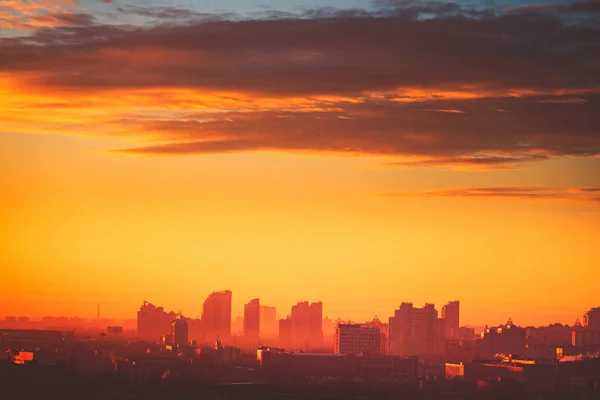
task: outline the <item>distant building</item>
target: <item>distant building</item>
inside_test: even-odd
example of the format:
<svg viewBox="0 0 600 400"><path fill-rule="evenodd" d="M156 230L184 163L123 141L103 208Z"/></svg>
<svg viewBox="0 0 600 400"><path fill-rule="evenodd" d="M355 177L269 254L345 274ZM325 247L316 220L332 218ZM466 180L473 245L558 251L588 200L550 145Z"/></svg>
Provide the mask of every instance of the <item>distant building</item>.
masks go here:
<svg viewBox="0 0 600 400"><path fill-rule="evenodd" d="M572 331L572 345L576 347L579 351L584 352L596 352L600 351L600 329L580 328L574 328Z"/></svg>
<svg viewBox="0 0 600 400"><path fill-rule="evenodd" d="M244 336L246 340L249 344L257 345L259 336L260 326L260 314L261 310L260 303L259 299L252 299L249 303L244 305Z"/></svg>
<svg viewBox="0 0 600 400"><path fill-rule="evenodd" d="M363 324L364 326L378 328L380 332L380 348L379 353L388 355L389 351L388 347L389 329L389 324L381 321L379 319L376 315L373 320Z"/></svg>
<svg viewBox="0 0 600 400"><path fill-rule="evenodd" d="M279 334L281 343L289 347L306 350L320 348L323 346L323 323L322 308L323 304L319 302L309 304L309 302L300 302L292 307L291 314L286 320L280 320L280 329Z"/></svg>
<svg viewBox="0 0 600 400"><path fill-rule="evenodd" d="M165 312L163 307L157 307L151 303L144 301L137 314L137 334L140 339L156 342L159 341L162 336L169 333L171 329L170 325L175 316L174 312L169 313Z"/></svg>
<svg viewBox="0 0 600 400"><path fill-rule="evenodd" d="M556 324L545 326L527 328L528 344L534 344L552 346L569 346L572 341L572 334L573 328L566 325Z"/></svg>
<svg viewBox="0 0 600 400"><path fill-rule="evenodd" d="M204 341L208 343L214 342L217 338L226 339L230 337L231 333L231 320L232 298L232 292L228 290L224 291L214 292L209 295L203 304L202 325L204 332Z"/></svg>
<svg viewBox="0 0 600 400"><path fill-rule="evenodd" d="M242 316L238 316L232 321L231 330L231 334L235 336L239 336L243 335L244 323L244 317Z"/></svg>
<svg viewBox="0 0 600 400"><path fill-rule="evenodd" d="M276 313L276 308L269 306L261 306L260 309L261 316L260 317L260 330L261 336L276 336L278 332L278 323Z"/></svg>
<svg viewBox="0 0 600 400"><path fill-rule="evenodd" d="M487 326L481 334L481 338L476 341L476 354L482 359L493 359L496 355L501 355L517 357L526 357L526 329L516 326L510 319L505 325L489 328Z"/></svg>
<svg viewBox="0 0 600 400"><path fill-rule="evenodd" d="M457 337L460 324L460 320L459 316L460 312L460 305L459 301L452 301L442 307L441 313L441 317L445 322L445 335L447 339L454 339Z"/></svg>
<svg viewBox="0 0 600 400"><path fill-rule="evenodd" d="M457 331L456 330L453 339L458 340L474 340L475 338L475 330L474 328L466 327L459 327Z"/></svg>
<svg viewBox="0 0 600 400"><path fill-rule="evenodd" d="M389 330L390 354L397 356L413 356L438 357L443 356L445 343L445 336L444 321L438 318L438 313L433 304L427 304L422 308L415 308L412 303L402 303L399 309L395 310L394 316L389 319Z"/></svg>
<svg viewBox="0 0 600 400"><path fill-rule="evenodd" d="M174 346L178 349L182 349L187 346L189 342L188 333L188 325L185 319L182 315L178 315L172 322L171 327L171 341Z"/></svg>
<svg viewBox="0 0 600 400"><path fill-rule="evenodd" d="M380 330L375 327L370 327L359 324L339 324L336 329L335 336L335 354L380 354Z"/></svg>
<svg viewBox="0 0 600 400"><path fill-rule="evenodd" d="M292 345L292 321L291 317L287 317L287 318L279 320L279 342L282 347L287 347Z"/></svg>
<svg viewBox="0 0 600 400"><path fill-rule="evenodd" d="M590 329L599 329L600 331L600 307L596 307L591 309L584 314L583 321L583 326Z"/></svg>

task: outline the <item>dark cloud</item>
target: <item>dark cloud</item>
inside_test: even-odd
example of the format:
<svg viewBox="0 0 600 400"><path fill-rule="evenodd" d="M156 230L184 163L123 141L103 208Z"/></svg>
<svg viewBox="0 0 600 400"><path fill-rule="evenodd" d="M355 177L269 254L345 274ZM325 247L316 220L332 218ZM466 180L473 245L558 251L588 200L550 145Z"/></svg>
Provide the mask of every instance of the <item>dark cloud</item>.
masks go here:
<svg viewBox="0 0 600 400"><path fill-rule="evenodd" d="M340 152L386 156L399 159L391 165L509 168L562 156L599 156L600 150L600 30L586 23L582 25L558 12L550 13L533 9L501 13L467 9L451 2L388 2L375 11L321 9L305 10L296 16L266 10L262 18L249 19L217 14L212 17L191 10L170 8L122 7L120 12L136 14L159 21L149 27L80 24L40 30L28 37L0 40L0 73L35 75L37 85L60 89L104 90L131 88L183 88L212 93L240 93L256 99L266 96L277 99L326 96L346 96L358 101L315 103L314 110L274 109L245 112L228 112L211 116L189 114L153 120L147 116L120 121L127 126L159 134L164 143L122 151L155 154L184 154L263 150ZM424 95L403 94L421 91Z"/></svg>
<svg viewBox="0 0 600 400"><path fill-rule="evenodd" d="M331 111L285 112L277 111L246 113L227 113L226 117L187 114L184 120L128 121L132 126L143 126L145 130L172 138L173 142L123 151L154 154L187 154L274 149L292 151L330 152L405 157L388 165L401 166L437 166L489 168L517 168L525 164L542 161L561 156L591 156L600 154L600 116L596 111L600 106L600 95L588 95L583 103L554 103L542 102L543 96L488 98L469 100L436 100L412 103L398 103L391 100L366 100L352 104L327 104ZM431 112L426 109L443 106L466 110L462 114Z"/></svg>
<svg viewBox="0 0 600 400"><path fill-rule="evenodd" d="M226 21L205 21L189 24L162 25L151 28L102 26L44 29L26 40L4 40L0 46L3 53L0 70L44 73L42 83L50 85L84 87L142 87L175 86L268 93L276 95L293 95L347 93L389 90L404 86L483 85L507 88L587 88L600 86L600 31L588 27L570 26L559 18L541 13L513 14L481 17L449 16L432 6L420 6L438 17L421 20L414 17L421 12L418 8L403 8L404 13L383 16L357 15L351 11L318 10L311 18ZM161 9L145 10L136 11L175 19L192 15L190 10ZM139 55L150 52L165 55L148 61ZM458 6L438 4L437 8L448 7L459 12Z"/></svg>
<svg viewBox="0 0 600 400"><path fill-rule="evenodd" d="M520 12L533 12L531 13L546 11L546 12L569 13L600 13L600 1L596 0L588 0L585 1L568 4L545 3L537 4L526 4L513 7L509 9L509 11Z"/></svg>
<svg viewBox="0 0 600 400"><path fill-rule="evenodd" d="M565 201L598 204L600 204L600 195L583 195L577 194L587 190L586 188L570 189L546 187L488 187L486 188L458 188L420 192L407 192L387 193L382 196L389 197L456 197L479 198L495 198L516 199Z"/></svg>
<svg viewBox="0 0 600 400"><path fill-rule="evenodd" d="M65 12L63 13L53 13L45 15L39 15L31 18L32 22L33 21L44 23L52 23L57 25L78 26L90 26L95 23L95 19L92 15L84 13L79 13Z"/></svg>
<svg viewBox="0 0 600 400"><path fill-rule="evenodd" d="M217 21L237 19L240 18L238 14L229 12L217 13L209 13L199 12L192 9L180 7L154 6L144 6L129 5L125 6L117 7L117 11L123 14L132 14L160 21L161 20L198 21Z"/></svg>

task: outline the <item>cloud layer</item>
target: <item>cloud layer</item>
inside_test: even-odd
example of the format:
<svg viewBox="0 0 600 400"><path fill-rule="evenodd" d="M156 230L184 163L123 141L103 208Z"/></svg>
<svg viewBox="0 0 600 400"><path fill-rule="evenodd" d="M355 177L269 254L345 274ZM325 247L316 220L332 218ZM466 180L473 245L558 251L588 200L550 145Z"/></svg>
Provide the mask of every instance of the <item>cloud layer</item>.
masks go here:
<svg viewBox="0 0 600 400"><path fill-rule="evenodd" d="M263 150L326 152L378 155L390 158L389 166L447 166L461 168L513 168L562 156L596 156L600 154L600 27L600 13L594 2L552 7L522 7L502 13L468 9L453 3L378 2L379 8L371 11L315 9L299 15L271 12L249 19L226 15L209 15L183 9L133 7L114 9L118 19L131 14L153 19L149 26L98 24L91 16L81 13L66 15L47 14L46 18L62 19L59 27L42 27L28 36L0 40L0 74L44 89L59 97L76 92L107 99L125 92L160 92L161 96L142 95L144 104L153 106L119 114L103 121L120 132L161 138L152 144L120 151L151 154L193 154Z"/></svg>
<svg viewBox="0 0 600 400"><path fill-rule="evenodd" d="M419 192L405 192L387 193L383 196L390 197L450 197L483 198L510 199L546 200L575 202L596 204L600 205L600 188L577 188L573 189L567 188L539 187L485 187L483 188L460 188Z"/></svg>

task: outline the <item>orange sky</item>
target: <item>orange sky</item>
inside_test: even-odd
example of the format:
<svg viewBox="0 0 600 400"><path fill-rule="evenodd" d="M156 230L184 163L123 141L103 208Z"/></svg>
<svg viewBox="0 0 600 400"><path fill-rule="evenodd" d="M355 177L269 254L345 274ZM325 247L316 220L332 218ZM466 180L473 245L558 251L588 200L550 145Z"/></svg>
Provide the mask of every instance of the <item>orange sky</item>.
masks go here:
<svg viewBox="0 0 600 400"><path fill-rule="evenodd" d="M123 33L120 28L69 22L79 33L71 44L64 16L52 15L50 26L60 26L36 47L25 41L0 38L7 59L0 66L0 257L4 285L0 295L0 315L57 315L93 317L99 302L105 317L132 318L144 299L195 318L211 290L233 290L234 315L242 315L243 304L256 296L285 316L296 301L324 301L324 315L360 320L389 317L402 301L442 304L460 299L462 324L500 324L508 318L523 324L571 323L600 301L596 287L600 277L600 131L596 105L600 105L600 81L573 81L578 63L559 63L524 83L520 75L459 60L442 53L425 53L405 42L395 55L393 44L381 44L388 21L365 30L364 41L339 54L340 35L350 35L342 13L328 29L328 40L296 39L281 21L240 22L213 32L210 24L180 28L211 36L218 45L181 43L189 32L167 27ZM530 71L551 55L521 56L521 51L501 48L501 62ZM422 71L429 54L436 54L448 69ZM260 45L238 44L239 35L255 35ZM105 28L108 45L86 33ZM423 27L422 47L433 46ZM389 72L400 69L415 82ZM319 27L319 21L291 22ZM281 33L280 41L272 39L274 31Z"/></svg>
<svg viewBox="0 0 600 400"><path fill-rule="evenodd" d="M241 315L243 302L258 295L263 303L277 306L283 316L294 302L305 299L325 301L325 314L356 319L389 316L401 301L442 303L455 298L463 302L463 321L477 324L501 322L508 317L527 323L570 322L597 301L594 297L600 259L596 246L600 231L598 208L585 204L557 201L433 198L388 198L377 195L386 191L403 191L486 184L510 185L553 180L553 168L578 168L579 160L558 161L526 171L468 172L394 169L381 166L372 159L265 154L220 155L201 157L134 157L101 152L112 143L98 139L29 135L2 135L2 188L2 264L7 272L1 300L3 314L95 316L95 303L101 303L104 316L134 317L137 306L145 299L194 316L200 313L202 301L210 291L226 288L234 291L234 315Z"/></svg>

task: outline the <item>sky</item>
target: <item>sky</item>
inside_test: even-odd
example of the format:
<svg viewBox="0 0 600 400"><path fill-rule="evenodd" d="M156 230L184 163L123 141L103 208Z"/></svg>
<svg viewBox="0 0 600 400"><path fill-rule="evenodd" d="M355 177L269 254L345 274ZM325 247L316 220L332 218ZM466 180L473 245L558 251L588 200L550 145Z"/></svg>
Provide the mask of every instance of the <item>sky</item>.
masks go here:
<svg viewBox="0 0 600 400"><path fill-rule="evenodd" d="M516 324L574 323L588 308L599 306L600 254L600 1L539 2L339 1L192 1L1 0L0 7L0 260L3 288L0 292L0 315L95 317L98 303L105 317L132 318L144 299L195 318L210 291L233 290L233 316L242 315L244 303L257 296L284 318L296 301L324 301L324 315L358 321L391 316L402 302L443 304L460 299L463 325L501 324L511 317Z"/></svg>

